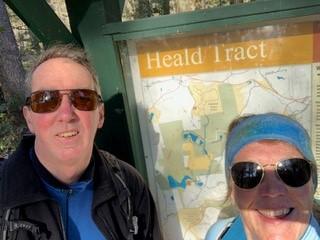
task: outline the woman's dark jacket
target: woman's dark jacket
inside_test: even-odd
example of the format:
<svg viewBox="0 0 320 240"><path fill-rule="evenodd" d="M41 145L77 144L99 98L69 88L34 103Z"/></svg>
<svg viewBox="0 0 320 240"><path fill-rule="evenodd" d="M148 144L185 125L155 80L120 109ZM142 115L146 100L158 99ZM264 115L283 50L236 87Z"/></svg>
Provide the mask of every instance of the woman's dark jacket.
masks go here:
<svg viewBox="0 0 320 240"><path fill-rule="evenodd" d="M94 180L94 191L92 209L92 217L97 226L108 240L141 240L162 239L160 232L155 206L151 195L143 180L134 168L124 162L117 159L109 153L94 148L93 155L95 160L93 182ZM24 137L15 153L6 160L1 162L0 173L0 239L20 240L39 239L66 240L66 236L58 204L47 194L37 173L36 173L29 157L29 150L34 146L34 137Z"/></svg>

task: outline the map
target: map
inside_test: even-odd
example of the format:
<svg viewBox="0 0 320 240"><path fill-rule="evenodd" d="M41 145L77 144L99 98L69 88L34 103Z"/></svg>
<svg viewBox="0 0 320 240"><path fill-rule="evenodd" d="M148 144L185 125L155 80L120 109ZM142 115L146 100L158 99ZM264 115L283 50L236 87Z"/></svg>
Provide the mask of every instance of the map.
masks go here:
<svg viewBox="0 0 320 240"><path fill-rule="evenodd" d="M224 147L229 123L236 117L240 115L269 112L276 112L288 115L299 121L311 134L315 127L313 111L315 99L315 87L320 78L320 63L279 64L275 66L255 66L243 68L234 68L216 71L197 71L181 74L175 72L143 77L142 61L137 56L139 49L133 41L129 47L132 78L137 80L133 82L133 86L138 107L138 113L146 160L150 188L156 200L165 240L203 240L208 229L219 218L224 218L235 215L236 211L226 199L227 195L227 189L224 171ZM163 55L165 61L160 65L160 53L146 63L150 68L153 60L155 65L162 67L170 64L168 55ZM203 62L201 48L195 48L193 57L194 65ZM176 51L172 55L172 66L182 64L182 60ZM267 43L260 42L260 46L264 48L261 56L256 57L260 59L268 57ZM184 54L190 54L192 50L189 45L187 53L184 49Z"/></svg>

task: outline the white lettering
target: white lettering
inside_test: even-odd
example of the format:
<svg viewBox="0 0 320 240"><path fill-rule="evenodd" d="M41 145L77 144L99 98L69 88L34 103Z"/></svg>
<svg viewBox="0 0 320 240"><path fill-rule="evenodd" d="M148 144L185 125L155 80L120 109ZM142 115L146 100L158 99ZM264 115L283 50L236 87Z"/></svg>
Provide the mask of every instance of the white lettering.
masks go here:
<svg viewBox="0 0 320 240"><path fill-rule="evenodd" d="M220 60L219 47L217 46L213 47L215 48L215 62L220 62Z"/></svg>
<svg viewBox="0 0 320 240"><path fill-rule="evenodd" d="M232 58L231 53L232 51L233 53L233 48L227 48L226 50L225 48L226 56L226 61L229 61L230 62Z"/></svg>
<svg viewBox="0 0 320 240"><path fill-rule="evenodd" d="M177 67L182 66L183 66L183 59L181 54L176 54L172 57L174 58L174 62L173 65Z"/></svg>
<svg viewBox="0 0 320 240"><path fill-rule="evenodd" d="M147 53L147 65L148 69L152 69L153 68L152 66L152 62L155 61L156 63L156 68L161 68L160 61L160 56L159 52L156 52L156 54L155 58L151 58L151 57L149 53Z"/></svg>
<svg viewBox="0 0 320 240"><path fill-rule="evenodd" d="M256 50L257 50L257 46L255 45L250 45L247 50L247 55L249 59L253 59L257 57L257 53ZM252 48L255 52L255 53L254 55L251 51Z"/></svg>
<svg viewBox="0 0 320 240"><path fill-rule="evenodd" d="M236 61L243 60L245 59L244 48L242 47L236 47L235 50L234 58Z"/></svg>
<svg viewBox="0 0 320 240"><path fill-rule="evenodd" d="M203 62L201 51L201 49L199 46L196 51L193 54L192 52L191 59L191 63L196 65L204 63Z"/></svg>
<svg viewBox="0 0 320 240"><path fill-rule="evenodd" d="M164 67L171 67L172 65L172 56L170 55L164 55L162 59L162 64L163 62Z"/></svg>
<svg viewBox="0 0 320 240"><path fill-rule="evenodd" d="M266 58L267 56L265 53L265 44L262 40L260 44L259 43L260 49L260 54L262 58Z"/></svg>
<svg viewBox="0 0 320 240"><path fill-rule="evenodd" d="M259 58L265 58L267 57L266 50L266 44L262 41L258 44L253 44L246 47L241 46L237 46L225 48L223 44L219 46L214 46L215 55L214 53L215 59L213 60L217 63L225 61L225 62L240 61L246 60L249 59L251 60Z"/></svg>
<svg viewBox="0 0 320 240"><path fill-rule="evenodd" d="M189 52L188 48L185 48L185 55L184 53L185 59L185 65L188 65L186 66L190 65L189 60Z"/></svg>

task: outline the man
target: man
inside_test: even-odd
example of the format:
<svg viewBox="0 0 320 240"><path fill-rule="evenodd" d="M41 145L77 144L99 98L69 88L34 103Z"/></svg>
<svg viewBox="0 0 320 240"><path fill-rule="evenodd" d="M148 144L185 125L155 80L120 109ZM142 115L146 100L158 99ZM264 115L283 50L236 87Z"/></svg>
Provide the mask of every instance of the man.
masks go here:
<svg viewBox="0 0 320 240"><path fill-rule="evenodd" d="M35 135L24 137L15 153L2 164L0 175L0 201L1 239L53 239L74 240L81 239L94 240L105 239L112 240L135 239L161 239L155 206L151 195L143 180L134 168L116 158L109 153L98 150L94 144L94 139L97 129L102 127L104 120L104 107L97 78L84 52L80 49L70 45L57 45L46 50L32 69L27 79L29 93L23 111L29 130Z"/></svg>
<svg viewBox="0 0 320 240"><path fill-rule="evenodd" d="M231 123L226 145L225 158L225 168L230 198L239 212L239 216L229 219L219 220L209 231L205 240L221 239L226 240L256 240L268 240L272 239L283 240L320 240L320 228L312 212L313 204L313 196L317 187L317 171L316 162L311 149L311 145L308 133L301 124L289 117L274 113L267 113L242 117Z"/></svg>

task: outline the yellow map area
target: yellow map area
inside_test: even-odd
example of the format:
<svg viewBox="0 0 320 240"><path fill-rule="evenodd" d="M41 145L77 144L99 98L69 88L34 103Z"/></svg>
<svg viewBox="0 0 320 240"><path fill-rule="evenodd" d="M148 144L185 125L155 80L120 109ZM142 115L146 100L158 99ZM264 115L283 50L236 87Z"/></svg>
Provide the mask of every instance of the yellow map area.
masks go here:
<svg viewBox="0 0 320 240"><path fill-rule="evenodd" d="M190 83L189 90L195 102L194 106L192 110L192 115L196 117L206 116L212 114L220 113L224 112L224 110L221 98L221 87L226 83L215 83L207 84L199 81L195 81ZM247 97L248 97L245 92L249 85L254 84L266 90L274 93L281 96L281 94L275 90L273 86L269 82L264 79L259 80L249 80L245 82L238 84L232 84L233 91L237 112L242 112L242 110L245 106Z"/></svg>
<svg viewBox="0 0 320 240"><path fill-rule="evenodd" d="M192 112L192 115L198 117L205 116L218 113L223 113L224 110L221 98L221 87L223 87L224 83L215 83L207 84L198 81L190 82L189 90L195 102ZM235 102L237 108L237 112L241 112L246 102L244 90L253 82L248 81L246 82L232 85L233 90L233 94L236 101ZM267 86L267 82L263 80L258 84L264 85L265 88L271 88L271 86Z"/></svg>
<svg viewBox="0 0 320 240"><path fill-rule="evenodd" d="M194 148L194 144L190 142L187 142L183 144L183 147L184 155L188 157L185 160L185 167L191 170L197 170L199 171L204 170L204 171L209 169L210 165L210 162L212 158L212 156L211 154L205 155L198 155L195 150Z"/></svg>
<svg viewBox="0 0 320 240"><path fill-rule="evenodd" d="M222 107L219 90L219 84L213 83L215 84L206 84L199 82L191 82L189 86L189 90L195 101L195 104L192 111L192 115L195 116L201 116L208 115L220 112L222 112Z"/></svg>
<svg viewBox="0 0 320 240"><path fill-rule="evenodd" d="M244 93L246 89L252 82L250 81L246 81L248 82L238 84L234 84L233 86L233 90L234 94L236 107L238 112L242 112L241 111L244 107L246 103L245 93Z"/></svg>

